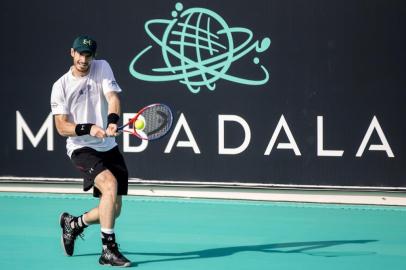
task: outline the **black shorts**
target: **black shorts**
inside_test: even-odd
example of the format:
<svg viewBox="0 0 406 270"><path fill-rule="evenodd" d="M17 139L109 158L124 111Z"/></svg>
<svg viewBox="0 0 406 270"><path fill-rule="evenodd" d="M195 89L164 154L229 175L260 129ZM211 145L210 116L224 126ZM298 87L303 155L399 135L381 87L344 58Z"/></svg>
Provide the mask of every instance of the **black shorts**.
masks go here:
<svg viewBox="0 0 406 270"><path fill-rule="evenodd" d="M88 147L84 147L79 149L74 150L71 156L71 160L74 165L82 174L84 178L83 186L83 190L87 191L93 187L93 197L100 197L101 192L94 185L94 180L98 174L107 169L115 176L118 186L117 195L127 195L128 191L128 171L124 159L117 146L110 150L105 152L100 152Z"/></svg>

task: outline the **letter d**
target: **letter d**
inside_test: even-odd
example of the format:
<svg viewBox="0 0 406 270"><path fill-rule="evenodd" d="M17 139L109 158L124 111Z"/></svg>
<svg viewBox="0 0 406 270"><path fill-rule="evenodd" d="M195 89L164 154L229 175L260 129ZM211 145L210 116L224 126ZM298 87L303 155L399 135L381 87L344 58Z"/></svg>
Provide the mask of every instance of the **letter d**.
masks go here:
<svg viewBox="0 0 406 270"><path fill-rule="evenodd" d="M244 151L245 151L249 144L251 139L251 132L248 123L242 118L236 115L219 115L219 154L234 155L236 155ZM225 148L224 143L224 125L225 121L231 121L239 123L243 128L244 132L244 140L242 144L238 147L234 148Z"/></svg>

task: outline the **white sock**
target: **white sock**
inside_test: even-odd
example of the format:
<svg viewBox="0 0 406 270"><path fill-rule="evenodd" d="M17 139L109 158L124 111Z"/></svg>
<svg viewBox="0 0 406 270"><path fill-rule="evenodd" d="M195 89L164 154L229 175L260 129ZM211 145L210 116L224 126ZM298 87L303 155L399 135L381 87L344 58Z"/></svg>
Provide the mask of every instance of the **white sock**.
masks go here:
<svg viewBox="0 0 406 270"><path fill-rule="evenodd" d="M82 219L81 219L84 225L89 226L89 224L85 221L84 216L85 215L82 215Z"/></svg>
<svg viewBox="0 0 406 270"><path fill-rule="evenodd" d="M114 244L115 242L115 238L114 229L102 228L101 227L101 232L102 244L104 251L107 247L108 243L110 243Z"/></svg>
<svg viewBox="0 0 406 270"><path fill-rule="evenodd" d="M111 228L101 228L101 232L102 232L106 234L114 234L114 229L113 228L109 229Z"/></svg>

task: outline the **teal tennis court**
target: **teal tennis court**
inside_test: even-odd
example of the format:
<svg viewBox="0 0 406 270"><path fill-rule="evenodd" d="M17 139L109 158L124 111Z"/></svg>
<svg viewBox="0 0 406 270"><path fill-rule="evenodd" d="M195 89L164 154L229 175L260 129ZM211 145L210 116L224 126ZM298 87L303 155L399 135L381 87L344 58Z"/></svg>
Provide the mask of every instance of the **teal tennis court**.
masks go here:
<svg viewBox="0 0 406 270"><path fill-rule="evenodd" d="M140 197L129 196L125 198L123 212L116 226L117 237L121 249L126 256L138 264L131 266L141 269L212 269L377 269L406 269L406 207L366 206L242 201ZM107 269L97 264L101 247L98 225L90 227L85 231L85 240L78 239L74 257L66 257L60 247L60 228L58 224L58 218L61 211L66 210L74 214L80 214L80 210L97 205L97 201L88 195L39 194L32 193L0 193L0 217L1 221L0 238L0 269Z"/></svg>

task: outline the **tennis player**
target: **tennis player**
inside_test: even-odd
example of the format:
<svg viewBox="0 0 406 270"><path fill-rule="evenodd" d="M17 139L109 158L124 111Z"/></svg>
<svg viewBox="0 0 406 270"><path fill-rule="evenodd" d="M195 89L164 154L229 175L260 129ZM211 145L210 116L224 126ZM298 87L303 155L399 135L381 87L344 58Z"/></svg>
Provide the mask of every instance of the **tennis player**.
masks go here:
<svg viewBox="0 0 406 270"><path fill-rule="evenodd" d="M51 107L58 133L67 138L67 153L73 164L84 176L83 189L87 191L93 187L93 195L100 198L98 206L79 216L73 216L65 212L60 215L60 225L62 229L62 247L68 256L73 256L75 240L78 236L83 237L83 232L86 227L92 224L100 224L101 230L102 251L99 263L103 265L126 267L131 265L130 261L121 254L116 243L114 230L115 220L119 217L122 205L122 195L126 195L128 190L128 174L126 165L115 140L120 111L120 100L118 94L121 90L115 79L110 66L105 60L94 60L97 46L96 41L88 36L79 36L74 41L70 52L73 60L73 64L68 71L53 84L51 98Z"/></svg>

